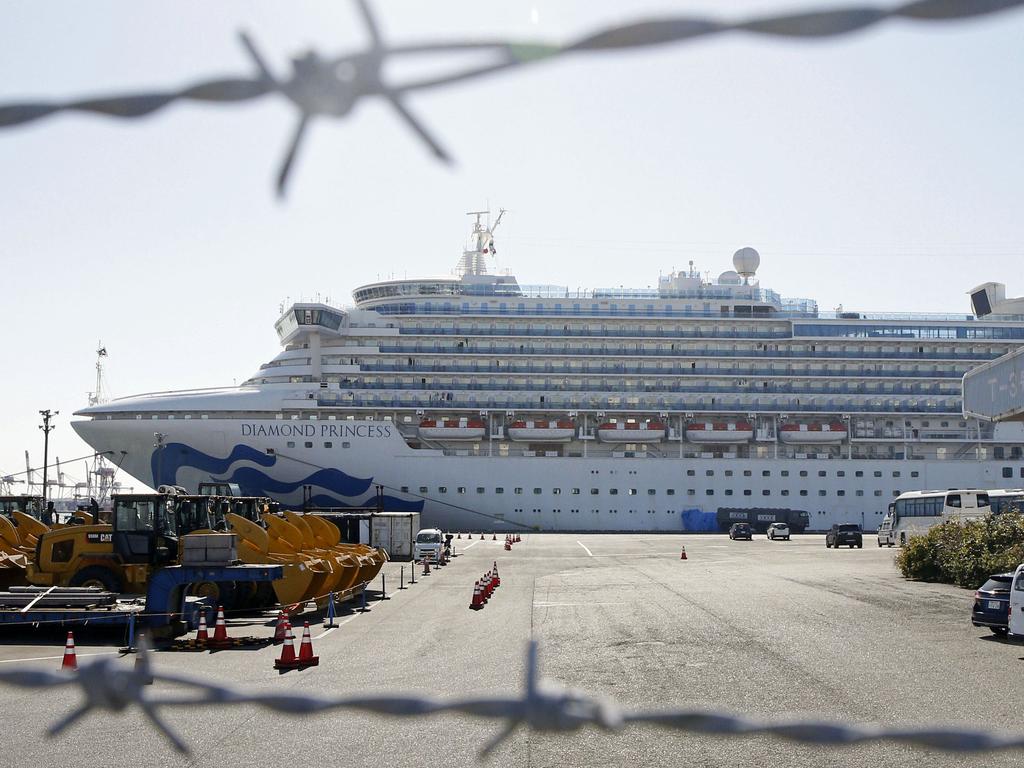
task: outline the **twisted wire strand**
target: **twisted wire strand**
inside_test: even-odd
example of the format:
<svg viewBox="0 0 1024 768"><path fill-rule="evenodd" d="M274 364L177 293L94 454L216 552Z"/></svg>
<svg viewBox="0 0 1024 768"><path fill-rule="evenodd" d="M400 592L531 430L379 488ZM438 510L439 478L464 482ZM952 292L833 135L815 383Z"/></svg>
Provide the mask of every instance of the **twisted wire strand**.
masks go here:
<svg viewBox="0 0 1024 768"><path fill-rule="evenodd" d="M690 734L725 736L765 735L816 746L843 746L874 742L888 742L960 753L974 753L1024 749L1024 734L1002 735L978 729L941 727L886 727L874 725L848 725L820 720L784 720L752 719L724 712L692 709L652 711L628 711L605 699L538 681L538 643L528 644L524 688L520 695L442 699L409 695L364 695L324 697L292 693L255 692L180 674L153 673L147 641L141 644L137 664L130 670L108 658L84 663L77 675L33 669L1 670L0 684L30 689L79 688L84 696L80 706L48 728L48 735L55 736L94 710L121 712L136 705L178 752L188 753L188 745L160 718L160 709L211 706L254 705L279 714L302 716L342 709L396 717L409 717L454 713L502 722L502 729L481 749L480 758L486 757L521 726L540 732L572 732L588 726L615 732L629 726L656 726ZM171 685L175 691L154 693L146 686L151 680Z"/></svg>

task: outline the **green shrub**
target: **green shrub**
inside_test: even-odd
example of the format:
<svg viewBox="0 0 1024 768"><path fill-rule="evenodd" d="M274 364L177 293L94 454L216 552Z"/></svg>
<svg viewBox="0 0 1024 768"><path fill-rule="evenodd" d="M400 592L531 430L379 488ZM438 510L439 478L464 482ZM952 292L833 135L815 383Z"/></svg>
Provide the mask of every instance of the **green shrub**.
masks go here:
<svg viewBox="0 0 1024 768"><path fill-rule="evenodd" d="M1024 515L1012 513L963 522L950 521L934 527L925 535L912 537L896 556L896 565L905 577L918 580L950 583L967 588L978 588L991 573L1011 571L1024 561Z"/></svg>

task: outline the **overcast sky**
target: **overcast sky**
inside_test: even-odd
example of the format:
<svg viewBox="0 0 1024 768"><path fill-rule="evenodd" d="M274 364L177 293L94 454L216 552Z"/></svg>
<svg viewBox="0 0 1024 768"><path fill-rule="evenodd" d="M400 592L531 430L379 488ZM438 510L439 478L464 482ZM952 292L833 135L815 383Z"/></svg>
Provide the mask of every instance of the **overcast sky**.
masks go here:
<svg viewBox="0 0 1024 768"><path fill-rule="evenodd" d="M221 385L243 380L277 352L272 326L282 301L319 295L347 304L354 287L381 277L449 273L458 259L467 231L466 210L509 208L498 235L499 265L524 282L590 287L655 285L658 275L693 261L714 276L731 266L731 253L747 244L761 251L761 283L787 296L815 297L823 309L967 313L966 290L986 280L1007 281L1010 295L1024 294L1024 156L1020 145L1024 130L1024 12L953 24L894 22L834 41L796 42L732 35L642 52L580 56L413 96L407 104L456 157L452 169L437 163L385 105L369 100L343 120L316 120L296 164L288 200L276 201L271 185L297 116L279 95L225 107L181 103L139 122L68 114L0 133L0 247L6 322L0 472L21 472L26 448L40 464L39 408L60 409L50 451L64 461L89 453L68 424L93 387L96 344L105 344L111 395ZM327 54L355 50L367 41L359 19L348 2L5 2L0 5L0 102L174 87L210 77L250 75L254 68L237 41L237 30L248 29L277 73L287 74L290 56L313 47ZM797 2L439 2L404 0L374 4L386 38L395 44L478 36L561 41L622 21L684 13L729 20L821 5ZM391 70L394 81L468 62L425 59Z"/></svg>

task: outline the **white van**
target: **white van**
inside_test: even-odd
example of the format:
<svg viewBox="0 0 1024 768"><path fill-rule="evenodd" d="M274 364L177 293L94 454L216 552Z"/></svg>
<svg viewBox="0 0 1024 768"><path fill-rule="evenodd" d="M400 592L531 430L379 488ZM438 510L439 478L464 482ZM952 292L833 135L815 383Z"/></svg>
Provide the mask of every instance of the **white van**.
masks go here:
<svg viewBox="0 0 1024 768"><path fill-rule="evenodd" d="M435 562L439 560L440 554L444 544L444 535L440 529L433 528L431 529L422 529L417 533L414 546L414 559L418 561L426 557Z"/></svg>
<svg viewBox="0 0 1024 768"><path fill-rule="evenodd" d="M1008 632L1020 640L1024 640L1024 565L1019 565L1015 572L1010 592L1009 601Z"/></svg>

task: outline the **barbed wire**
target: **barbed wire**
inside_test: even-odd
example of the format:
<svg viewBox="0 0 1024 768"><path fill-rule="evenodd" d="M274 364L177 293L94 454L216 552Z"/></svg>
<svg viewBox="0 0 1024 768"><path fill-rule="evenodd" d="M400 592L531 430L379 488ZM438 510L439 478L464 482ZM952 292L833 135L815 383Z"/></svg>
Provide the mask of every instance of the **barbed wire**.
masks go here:
<svg viewBox="0 0 1024 768"><path fill-rule="evenodd" d="M83 663L77 674L26 669L0 671L0 684L33 689L79 688L83 695L82 704L48 727L47 734L55 737L96 709L119 713L136 706L177 751L188 754L190 748L161 717L160 709L211 706L254 705L277 713L300 716L342 709L399 717L456 713L501 722L503 728L480 750L479 758L486 758L522 726L536 732L573 732L589 726L615 732L632 725L651 725L691 734L723 736L767 735L800 743L816 745L852 745L873 742L891 742L958 753L977 753L1024 748L1024 735L1002 736L979 730L942 727L929 728L846 725L820 720L759 720L711 710L626 710L605 699L539 680L538 643L532 640L527 647L525 683L520 695L442 699L409 695L322 697L298 694L249 691L188 676L153 672L148 642L143 638L135 665L130 669L110 658ZM188 689L185 693L149 693L150 682L166 683Z"/></svg>
<svg viewBox="0 0 1024 768"><path fill-rule="evenodd" d="M439 161L451 163L451 156L406 106L403 97L416 91L446 86L567 55L685 43L710 36L733 32L792 39L820 39L848 35L894 19L916 22L950 22L999 13L1024 5L1024 0L915 0L890 7L857 6L764 16L731 23L709 18L675 16L646 20L609 28L560 45L536 41L486 40L454 40L395 46L386 45L367 0L354 0L371 41L367 49L338 57L325 57L312 50L292 59L292 73L286 80L276 77L251 38L244 31L238 34L258 73L256 78L227 77L194 84L175 90L54 102L34 102L0 105L0 128L27 124L64 111L86 112L127 119L145 117L179 100L218 103L237 103L276 93L290 101L300 116L278 172L276 186L279 197L285 194L290 173L311 117L346 117L364 97L382 97ZM389 58L428 54L449 54L460 52L490 53L494 61L444 75L392 85L384 79L383 66Z"/></svg>

